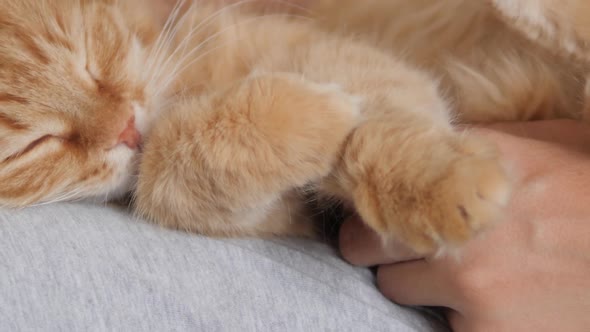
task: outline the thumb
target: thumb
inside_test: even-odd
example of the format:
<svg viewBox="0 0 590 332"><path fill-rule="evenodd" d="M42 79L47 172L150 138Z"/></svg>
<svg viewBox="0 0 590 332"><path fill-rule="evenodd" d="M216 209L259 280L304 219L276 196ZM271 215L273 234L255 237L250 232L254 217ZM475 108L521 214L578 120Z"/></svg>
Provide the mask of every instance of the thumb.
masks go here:
<svg viewBox="0 0 590 332"><path fill-rule="evenodd" d="M364 266L371 266L384 264L388 264L417 259L421 257L401 243L394 240L383 241L380 236L363 223L359 217L355 216L347 220L341 227L339 239L339 245L343 258L353 265Z"/></svg>

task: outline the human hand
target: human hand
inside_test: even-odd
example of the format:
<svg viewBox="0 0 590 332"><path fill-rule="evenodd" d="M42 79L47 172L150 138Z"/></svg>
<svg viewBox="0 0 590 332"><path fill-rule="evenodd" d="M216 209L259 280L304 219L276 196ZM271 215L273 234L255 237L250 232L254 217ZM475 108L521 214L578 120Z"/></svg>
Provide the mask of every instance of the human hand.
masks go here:
<svg viewBox="0 0 590 332"><path fill-rule="evenodd" d="M354 264L364 266L380 265L377 278L378 286L385 296L401 304L447 307L450 324L457 332L466 331L588 331L590 322L590 126L565 120L527 123L500 124L477 130L480 134L497 143L506 167L514 177L515 187L505 220L469 243L462 249L459 258L447 256L407 261L416 258L412 252L398 244L389 243L385 249L379 238L359 221L353 219L344 224L340 236L340 248L345 259Z"/></svg>

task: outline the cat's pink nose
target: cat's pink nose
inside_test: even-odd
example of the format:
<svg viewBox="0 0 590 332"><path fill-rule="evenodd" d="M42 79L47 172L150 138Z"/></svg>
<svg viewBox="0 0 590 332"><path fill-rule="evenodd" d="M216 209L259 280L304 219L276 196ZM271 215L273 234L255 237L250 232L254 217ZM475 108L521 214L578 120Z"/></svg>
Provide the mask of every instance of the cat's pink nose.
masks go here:
<svg viewBox="0 0 590 332"><path fill-rule="evenodd" d="M120 133L118 138L117 145L122 144L126 145L132 149L137 149L141 143L141 135L135 126L135 116L133 116L128 120L126 128Z"/></svg>

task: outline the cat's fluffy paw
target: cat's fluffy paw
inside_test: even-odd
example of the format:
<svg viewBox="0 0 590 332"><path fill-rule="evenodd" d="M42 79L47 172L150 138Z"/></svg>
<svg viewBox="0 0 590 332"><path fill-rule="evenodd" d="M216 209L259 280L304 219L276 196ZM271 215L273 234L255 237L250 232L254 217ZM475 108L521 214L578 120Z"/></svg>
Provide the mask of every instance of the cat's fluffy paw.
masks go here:
<svg viewBox="0 0 590 332"><path fill-rule="evenodd" d="M449 165L448 172L443 178L424 189L431 192L432 202L420 208L426 210L416 217L429 218L423 221L429 226L423 231L430 241L423 243L415 242L417 249L427 250L452 248L462 244L500 218L503 208L507 204L510 194L510 183L504 171L497 160L483 157L476 153L463 155Z"/></svg>
<svg viewBox="0 0 590 332"><path fill-rule="evenodd" d="M459 144L439 142L439 147L444 150L447 160L438 161L434 158L420 166L413 172L384 174L379 178L373 178L364 186L359 187L357 203L361 202L359 210L368 223L386 239L392 236L400 239L416 251L423 254L433 254L443 250L457 248L499 219L510 195L510 181L496 158L495 154L488 144L471 138Z"/></svg>

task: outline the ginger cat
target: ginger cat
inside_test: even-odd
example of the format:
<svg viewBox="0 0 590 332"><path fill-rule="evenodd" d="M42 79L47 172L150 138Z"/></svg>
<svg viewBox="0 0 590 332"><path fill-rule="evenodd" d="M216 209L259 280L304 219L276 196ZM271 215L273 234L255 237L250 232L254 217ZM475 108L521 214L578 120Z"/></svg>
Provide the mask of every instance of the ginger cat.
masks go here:
<svg viewBox="0 0 590 332"><path fill-rule="evenodd" d="M503 22L488 2L468 0L422 0L318 1L306 15L262 14L247 0L223 7L202 3L176 6L165 23L139 0L0 0L0 206L13 207L92 197L107 200L133 190L136 213L164 226L218 236L309 234L311 229L303 193L331 197L352 204L368 225L387 239L395 236L423 254L459 246L500 217L510 193L510 181L496 159L493 146L469 134L456 132L452 123L576 116L582 106L583 66L553 54L530 42Z"/></svg>

